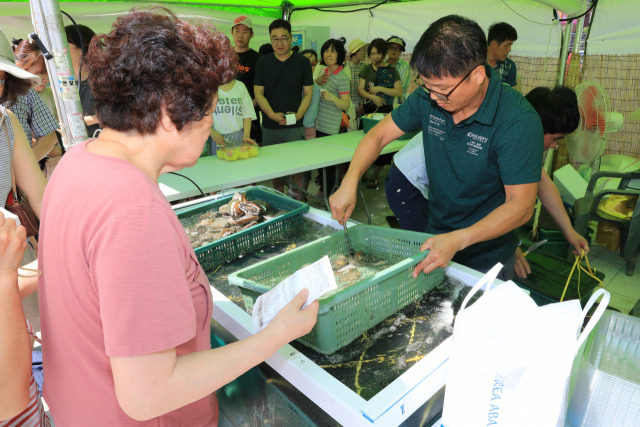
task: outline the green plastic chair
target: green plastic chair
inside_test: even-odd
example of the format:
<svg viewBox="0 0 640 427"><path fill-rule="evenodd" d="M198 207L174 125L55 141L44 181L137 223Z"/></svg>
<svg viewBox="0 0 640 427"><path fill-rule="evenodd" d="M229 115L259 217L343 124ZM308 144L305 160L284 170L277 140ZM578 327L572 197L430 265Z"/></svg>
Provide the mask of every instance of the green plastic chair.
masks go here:
<svg viewBox="0 0 640 427"><path fill-rule="evenodd" d="M640 246L640 203L636 203L631 219L623 219L598 211L598 206L604 197L612 195L640 195L640 169L629 173L604 171L595 173L590 179L585 196L576 200L574 204L574 227L577 232L586 237L588 222L593 221L610 223L618 227L620 231L620 254L625 261L626 275L633 276L637 257ZM598 180L604 178L620 178L620 183L617 189L606 189L594 194L594 189Z"/></svg>

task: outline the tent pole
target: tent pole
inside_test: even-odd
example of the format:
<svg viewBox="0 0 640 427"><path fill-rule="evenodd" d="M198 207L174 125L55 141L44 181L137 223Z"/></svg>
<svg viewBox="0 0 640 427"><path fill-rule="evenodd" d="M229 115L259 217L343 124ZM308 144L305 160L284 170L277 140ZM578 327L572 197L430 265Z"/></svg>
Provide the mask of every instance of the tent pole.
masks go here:
<svg viewBox="0 0 640 427"><path fill-rule="evenodd" d="M286 0L284 0L282 3L283 19L289 21L290 19L291 14L294 8L293 4Z"/></svg>
<svg viewBox="0 0 640 427"><path fill-rule="evenodd" d="M582 40L582 35L584 28L584 24L585 16L581 16L583 17L580 17L576 24L576 27L574 40L573 53L575 53L579 54L579 52Z"/></svg>
<svg viewBox="0 0 640 427"><path fill-rule="evenodd" d="M560 56L560 69L557 82L558 86L563 86L566 72L566 65L571 35L572 21L568 21L563 32L563 41ZM542 206L539 199L537 199L534 211L534 217L533 226L530 235L532 241L538 241L538 224ZM553 175L551 171L555 149L549 148L547 151L543 168L550 176Z"/></svg>
<svg viewBox="0 0 640 427"><path fill-rule="evenodd" d="M571 35L572 21L568 21L565 26L563 33L563 40L562 47L560 55L560 69L557 84L561 86L564 84L566 69L566 65L568 54Z"/></svg>
<svg viewBox="0 0 640 427"><path fill-rule="evenodd" d="M58 0L30 0L32 20L37 36L51 55L49 59L45 60L53 90L54 99L60 121L63 143L66 148L73 146L87 139L87 132L80 100L77 82L74 72L59 5Z"/></svg>

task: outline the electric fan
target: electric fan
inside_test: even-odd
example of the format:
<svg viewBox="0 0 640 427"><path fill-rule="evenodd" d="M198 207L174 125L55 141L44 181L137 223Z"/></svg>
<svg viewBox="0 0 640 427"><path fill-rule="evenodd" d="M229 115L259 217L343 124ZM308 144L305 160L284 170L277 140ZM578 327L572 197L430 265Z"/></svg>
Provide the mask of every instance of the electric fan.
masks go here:
<svg viewBox="0 0 640 427"><path fill-rule="evenodd" d="M570 159L577 163L591 163L591 175L599 170L599 159L605 151L608 134L618 131L623 126L623 118L622 114L610 111L610 105L607 97L601 86L595 82L584 82L575 87L580 115L579 127L572 133L566 137L567 147Z"/></svg>

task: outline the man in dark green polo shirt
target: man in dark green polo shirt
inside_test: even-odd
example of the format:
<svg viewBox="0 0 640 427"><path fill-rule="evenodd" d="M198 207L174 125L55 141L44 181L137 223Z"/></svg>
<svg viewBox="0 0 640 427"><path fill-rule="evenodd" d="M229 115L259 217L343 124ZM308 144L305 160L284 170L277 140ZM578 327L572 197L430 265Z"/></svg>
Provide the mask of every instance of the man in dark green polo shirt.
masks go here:
<svg viewBox="0 0 640 427"><path fill-rule="evenodd" d="M502 278L510 278L513 272L513 256L518 242L514 229L526 222L532 215L542 168L543 130L538 114L519 93L502 83L487 64L487 42L483 31L475 22L459 16L452 15L439 19L427 29L414 49L411 65L418 71L423 88L412 93L404 103L367 133L357 148L348 171L339 189L330 199L333 217L342 222L350 216L355 206L357 183L385 145L407 132L422 128L426 166L430 180L430 210L427 231L436 235L425 242L420 249L431 251L413 272L415 276L421 271L427 273L438 267L445 267L451 260L480 271L486 271L499 261L506 265Z"/></svg>

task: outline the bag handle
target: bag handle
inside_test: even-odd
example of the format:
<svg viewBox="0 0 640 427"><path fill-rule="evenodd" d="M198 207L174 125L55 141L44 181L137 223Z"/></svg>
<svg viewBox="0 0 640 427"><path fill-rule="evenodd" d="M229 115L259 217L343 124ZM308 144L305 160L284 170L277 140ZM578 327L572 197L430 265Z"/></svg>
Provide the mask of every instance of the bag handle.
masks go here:
<svg viewBox="0 0 640 427"><path fill-rule="evenodd" d="M588 312L598 299L602 296L602 299L593 315L580 335L577 342L577 349L579 349L596 325L603 314L609 303L610 297L610 293L604 289L600 288L593 294L585 306L582 312L582 319L585 319Z"/></svg>
<svg viewBox="0 0 640 427"><path fill-rule="evenodd" d="M486 284L487 284L486 292L490 290L496 278L503 266L501 263L497 263L494 267L487 272L474 286L469 292L465 298L458 313L458 315L465 309L467 304L475 293Z"/></svg>

